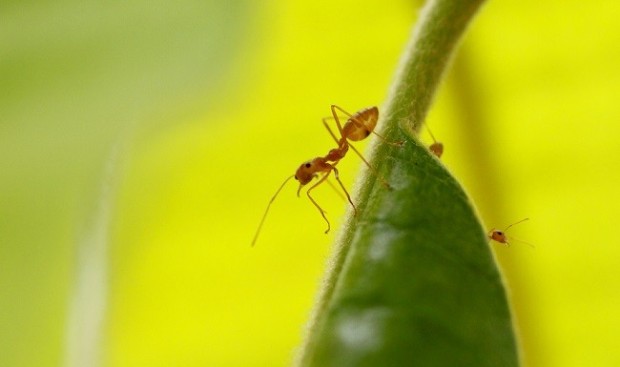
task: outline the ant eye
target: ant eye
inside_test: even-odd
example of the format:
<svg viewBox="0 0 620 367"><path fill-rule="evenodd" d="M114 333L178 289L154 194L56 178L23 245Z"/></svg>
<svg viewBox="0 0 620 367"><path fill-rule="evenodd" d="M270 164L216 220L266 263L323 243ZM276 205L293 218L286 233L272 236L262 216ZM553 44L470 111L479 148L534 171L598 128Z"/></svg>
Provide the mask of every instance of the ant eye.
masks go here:
<svg viewBox="0 0 620 367"><path fill-rule="evenodd" d="M296 174L294 177L295 180L298 180L298 178Z"/></svg>
<svg viewBox="0 0 620 367"><path fill-rule="evenodd" d="M310 168L311 166L311 164L310 163L306 163L305 166L306 168Z"/></svg>

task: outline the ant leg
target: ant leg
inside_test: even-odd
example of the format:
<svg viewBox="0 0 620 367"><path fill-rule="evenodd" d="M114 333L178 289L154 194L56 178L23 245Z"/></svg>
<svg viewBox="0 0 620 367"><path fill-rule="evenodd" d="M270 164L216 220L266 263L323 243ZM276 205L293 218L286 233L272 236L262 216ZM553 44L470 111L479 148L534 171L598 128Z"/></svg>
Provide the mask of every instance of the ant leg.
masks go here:
<svg viewBox="0 0 620 367"><path fill-rule="evenodd" d="M379 178L381 182L386 188L390 189L392 188L390 185L379 173L363 156L353 145L349 144L349 146L367 166L373 173L375 176Z"/></svg>
<svg viewBox="0 0 620 367"><path fill-rule="evenodd" d="M427 125L429 124L425 124L426 128L426 129L430 135L432 139L435 142L433 143L437 143L437 141L434 136L429 126Z"/></svg>
<svg viewBox="0 0 620 367"><path fill-rule="evenodd" d="M341 181L339 177L339 172L335 166L332 166L332 171L333 169L334 173L336 179L340 185L346 196L349 202L352 206L354 210L354 214L356 217L357 213L357 209L352 200L348 192L345 187Z"/></svg>
<svg viewBox="0 0 620 367"><path fill-rule="evenodd" d="M338 145L339 141L338 139L329 126L326 120L329 118L323 118L323 123L325 127Z"/></svg>
<svg viewBox="0 0 620 367"><path fill-rule="evenodd" d="M342 200L346 200L345 196L342 193L330 179L326 180L326 181L334 191Z"/></svg>
<svg viewBox="0 0 620 367"><path fill-rule="evenodd" d="M349 118L353 117L352 116L352 115L340 107L336 105L331 105L332 113L335 117L336 114L335 110L339 110L341 112Z"/></svg>
<svg viewBox="0 0 620 367"><path fill-rule="evenodd" d="M344 137L343 129L341 124L337 113L336 110L337 109L341 111L346 115L349 117L351 117L351 115L338 106L336 105L331 105L331 109L333 117L336 122L338 129L342 137Z"/></svg>
<svg viewBox="0 0 620 367"><path fill-rule="evenodd" d="M388 140L383 136L377 133L374 130L370 132L375 135L381 139L384 143L394 146L401 146L405 143L402 140L394 142Z"/></svg>
<svg viewBox="0 0 620 367"><path fill-rule="evenodd" d="M326 180L330 173L332 168L329 168L326 174L316 183L307 190L307 196L320 212L323 218L326 222L327 224L327 228L325 232L327 234L330 230L330 223L325 214L325 212L312 197L310 194L311 189L312 190L322 183Z"/></svg>
<svg viewBox="0 0 620 367"><path fill-rule="evenodd" d="M328 120L336 120L336 118L333 116L327 116L322 118L323 123L326 125L328 124ZM338 119L339 121L342 118L344 118L344 116L340 116ZM346 118L348 119L351 116L347 114ZM333 134L335 140L338 141L338 139Z"/></svg>

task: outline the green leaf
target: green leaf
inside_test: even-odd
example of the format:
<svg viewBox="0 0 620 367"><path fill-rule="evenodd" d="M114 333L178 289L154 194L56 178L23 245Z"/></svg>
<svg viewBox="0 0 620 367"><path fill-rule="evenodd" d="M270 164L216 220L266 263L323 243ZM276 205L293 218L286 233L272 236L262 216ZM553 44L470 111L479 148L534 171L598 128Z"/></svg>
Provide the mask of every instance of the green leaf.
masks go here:
<svg viewBox="0 0 620 367"><path fill-rule="evenodd" d="M483 228L470 201L460 185L443 166L414 136L426 115L441 76L460 37L482 1L464 1L436 0L427 4L405 57L385 114L383 134L391 141L405 141L401 147L376 141L371 148L370 162L389 182L392 189L385 189L377 175L366 172L359 181L357 217L350 217L338 240L335 254L299 361L301 366L518 366L518 351L505 289Z"/></svg>

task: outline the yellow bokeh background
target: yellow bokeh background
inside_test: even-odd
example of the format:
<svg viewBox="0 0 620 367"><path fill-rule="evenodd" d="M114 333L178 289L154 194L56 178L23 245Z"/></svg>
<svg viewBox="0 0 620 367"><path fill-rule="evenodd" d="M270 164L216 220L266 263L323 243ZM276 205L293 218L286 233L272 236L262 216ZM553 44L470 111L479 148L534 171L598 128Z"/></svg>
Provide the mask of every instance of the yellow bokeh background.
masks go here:
<svg viewBox="0 0 620 367"><path fill-rule="evenodd" d="M371 105L382 105L421 5L415 2L345 1L277 1L200 5L187 0L161 14L141 7L162 5L135 1L135 6L117 9L9 3L5 8L5 51L0 51L2 86L0 121L2 175L0 219L0 354L11 366L289 366L302 338L346 203L328 187L315 190L335 229L325 236L323 220L307 199L295 197L296 185L286 186L272 207L256 247L249 246L266 204L280 184L305 159L325 154L334 144L320 122L333 103L352 111ZM611 0L528 2L488 2L475 18L438 93L427 122L446 148L442 161L467 190L488 227L502 227L528 216L531 220L510 230L512 235L535 245L534 250L516 240L510 248L492 244L509 288L525 366L619 366L620 252L614 230L620 209L618 162L620 59L620 4ZM156 42L130 38L128 44L140 51L130 58L106 54L96 68L79 67L103 55L74 45L101 42L103 49L125 35L92 32L93 25L81 20L81 10L112 19L123 13L129 23L137 13L152 12L155 28L163 27ZM205 63L141 56L179 53L204 37L204 52L182 54ZM352 155L339 164L342 180L350 188L361 162ZM61 29L76 36L48 52L45 44ZM28 46L46 57L43 64L19 64L12 60L29 60ZM157 62L182 71L163 83ZM75 64L56 69L48 65L73 52ZM107 75L119 74L132 85L118 83ZM117 110L105 110L106 101L116 101ZM424 130L421 139L431 142Z"/></svg>

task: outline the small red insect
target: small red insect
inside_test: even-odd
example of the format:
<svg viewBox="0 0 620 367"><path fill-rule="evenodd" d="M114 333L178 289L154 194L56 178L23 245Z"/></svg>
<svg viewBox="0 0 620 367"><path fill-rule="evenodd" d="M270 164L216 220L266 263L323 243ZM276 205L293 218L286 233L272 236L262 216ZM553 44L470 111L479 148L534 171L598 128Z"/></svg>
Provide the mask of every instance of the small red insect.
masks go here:
<svg viewBox="0 0 620 367"><path fill-rule="evenodd" d="M269 202L261 220L251 245L255 244L271 205L286 183L292 178L300 182L297 192L298 197L302 187L310 183L315 177L319 180L307 190L308 198L318 210L327 224L326 234L331 227L324 211L311 195L312 190L327 180L332 172L345 194L355 213L357 210L348 192L339 177L339 172L336 166L346 155L350 147L362 160L381 180L386 187L390 186L377 172L355 147L350 145L349 141L361 141L372 133L387 143L400 146L403 142L390 143L385 138L374 131L379 117L377 107L364 108L354 114L350 114L337 105L331 105L332 117L324 118L323 124L337 144L336 148L331 149L325 156L316 157L301 164L293 175L286 178ZM329 126L326 120L334 118L340 137L338 138ZM343 126L337 113L339 112L347 116L347 120Z"/></svg>
<svg viewBox="0 0 620 367"><path fill-rule="evenodd" d="M521 220L510 225L503 230L499 230L494 228L490 231L489 230L488 235L487 235L489 239L506 245L510 245L509 239L507 235L506 236L506 231L510 228L515 225L523 222L529 220L529 218L525 218ZM534 247L533 245L524 241L519 240L517 241L522 242L532 247Z"/></svg>
<svg viewBox="0 0 620 367"><path fill-rule="evenodd" d="M434 142L434 143L429 146L429 150L439 158L441 158L442 155L444 151L444 148L443 143L437 141L431 131L427 124L426 126L427 130L431 136Z"/></svg>

